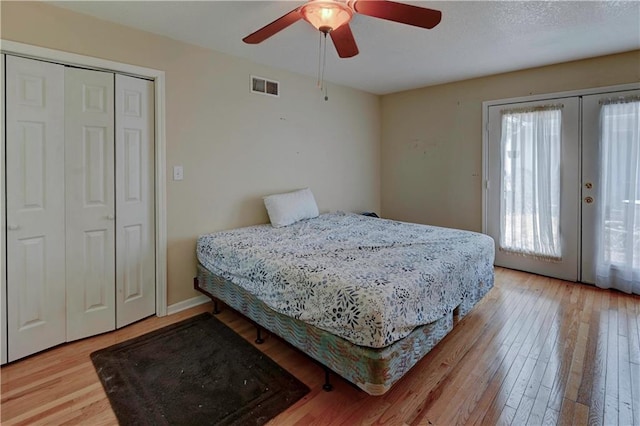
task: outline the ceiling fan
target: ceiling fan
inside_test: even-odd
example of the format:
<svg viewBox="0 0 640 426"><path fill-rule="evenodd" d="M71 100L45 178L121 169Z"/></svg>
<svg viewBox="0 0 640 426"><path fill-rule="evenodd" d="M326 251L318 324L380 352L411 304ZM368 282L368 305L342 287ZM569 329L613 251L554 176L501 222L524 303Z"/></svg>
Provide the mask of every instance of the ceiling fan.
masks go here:
<svg viewBox="0 0 640 426"><path fill-rule="evenodd" d="M258 44L301 19L305 20L325 35L329 34L340 57L345 58L353 57L359 53L356 43L349 25L354 13L365 15L423 28L430 29L436 26L440 22L442 14L440 11L386 0L311 0L256 31L243 39L245 43Z"/></svg>

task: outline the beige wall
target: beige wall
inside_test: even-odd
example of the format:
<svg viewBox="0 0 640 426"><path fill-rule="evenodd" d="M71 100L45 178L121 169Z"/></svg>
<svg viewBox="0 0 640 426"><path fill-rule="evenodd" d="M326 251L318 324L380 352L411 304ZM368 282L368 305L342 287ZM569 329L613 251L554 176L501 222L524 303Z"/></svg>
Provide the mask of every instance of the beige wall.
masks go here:
<svg viewBox="0 0 640 426"><path fill-rule="evenodd" d="M483 101L606 86L640 81L640 51L626 53L492 76L387 95L382 98L382 214L393 219L480 231L482 226L482 144L481 121Z"/></svg>
<svg viewBox="0 0 640 426"><path fill-rule="evenodd" d="M172 304L198 295L191 289L196 263L194 252L196 237L202 233L269 221L260 198L264 195L309 186L314 193L321 211L340 210L351 211L380 210L380 108L378 96L343 87L330 87L330 100L325 103L316 87L315 79L277 70L208 50L92 18L42 3L1 1L0 37L4 39L163 70L166 74L167 177L171 176L172 165L184 165L184 181L167 181L168 285L168 303ZM277 80L281 82L281 98L275 98L249 93L249 79L251 74Z"/></svg>

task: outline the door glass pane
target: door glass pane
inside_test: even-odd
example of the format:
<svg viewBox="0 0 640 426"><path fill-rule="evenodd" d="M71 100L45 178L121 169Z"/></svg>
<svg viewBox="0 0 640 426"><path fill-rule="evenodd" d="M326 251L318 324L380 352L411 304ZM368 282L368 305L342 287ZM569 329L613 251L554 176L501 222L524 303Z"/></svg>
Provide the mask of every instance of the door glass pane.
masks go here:
<svg viewBox="0 0 640 426"><path fill-rule="evenodd" d="M544 260L562 260L560 233L561 141L561 106L548 106L521 110L502 111L501 151L502 169L501 173L500 250Z"/></svg>
<svg viewBox="0 0 640 426"><path fill-rule="evenodd" d="M597 224L598 228L598 248L596 274L596 283L612 286L630 291L634 281L637 287L640 276L640 109L640 100L636 100L602 105L601 113L600 156L600 183L599 212Z"/></svg>

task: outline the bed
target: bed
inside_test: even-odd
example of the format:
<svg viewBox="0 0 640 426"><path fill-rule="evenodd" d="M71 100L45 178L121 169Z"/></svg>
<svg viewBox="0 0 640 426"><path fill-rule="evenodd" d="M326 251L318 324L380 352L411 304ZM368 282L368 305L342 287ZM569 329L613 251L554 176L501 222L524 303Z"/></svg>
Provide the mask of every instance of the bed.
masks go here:
<svg viewBox="0 0 640 426"><path fill-rule="evenodd" d="M372 395L382 395L453 329L454 315L463 318L493 286L494 241L486 235L466 231L400 222L345 213L331 213L278 228L267 224L202 235L197 242L198 272L194 287L215 300L220 300Z"/></svg>

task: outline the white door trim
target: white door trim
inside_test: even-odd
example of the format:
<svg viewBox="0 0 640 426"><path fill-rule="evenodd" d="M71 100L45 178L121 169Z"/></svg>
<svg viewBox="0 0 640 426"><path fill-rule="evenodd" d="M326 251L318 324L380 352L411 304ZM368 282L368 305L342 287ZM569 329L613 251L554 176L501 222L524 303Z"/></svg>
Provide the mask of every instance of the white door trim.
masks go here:
<svg viewBox="0 0 640 426"><path fill-rule="evenodd" d="M487 185L489 181L488 158L489 141L488 137L489 125L489 107L491 106L525 102L546 100L560 98L581 96L631 90L640 89L640 83L631 83L626 84L568 91L533 95L520 97L486 101L482 101L482 201L482 232L487 234L487 195L488 189Z"/></svg>
<svg viewBox="0 0 640 426"><path fill-rule="evenodd" d="M7 361L7 338L8 331L7 327L6 304L6 271L5 267L6 255L5 250L6 246L5 235L5 198L0 195L0 364L5 364ZM2 129L6 129L4 108L5 90L5 54L0 55L0 124ZM5 137L5 131L0 131L0 168L2 168L2 172L0 172L0 188L5 188L4 178L5 172L4 173L5 161L4 157Z"/></svg>
<svg viewBox="0 0 640 426"><path fill-rule="evenodd" d="M154 81L155 95L155 208L156 230L156 316L167 316L166 248L167 244L166 215L166 144L165 121L165 75L164 71L87 56L0 39L0 51L3 53L54 62L67 65L79 66L99 70L110 71L133 76L146 78ZM1 271L5 270L3 257Z"/></svg>

